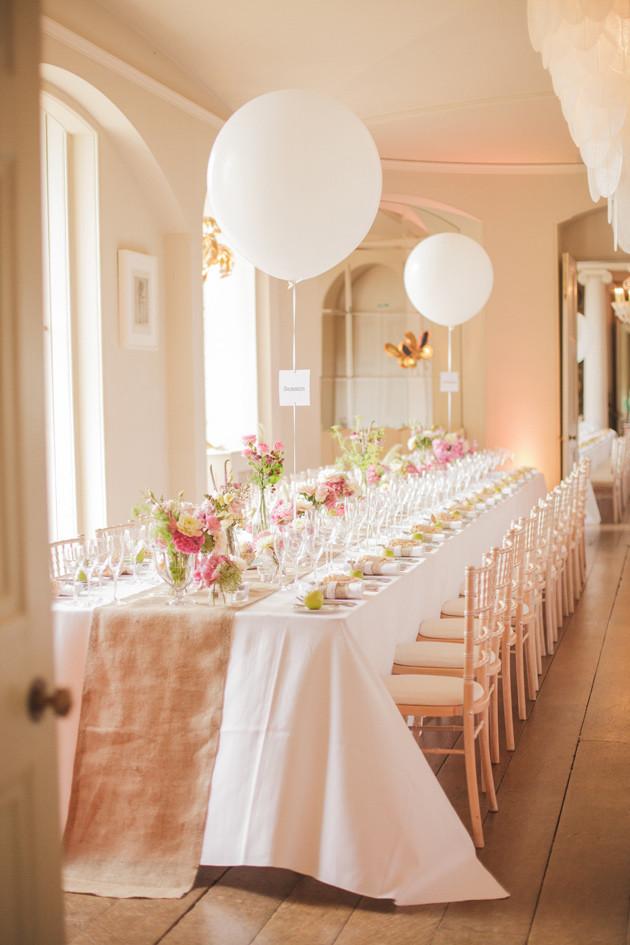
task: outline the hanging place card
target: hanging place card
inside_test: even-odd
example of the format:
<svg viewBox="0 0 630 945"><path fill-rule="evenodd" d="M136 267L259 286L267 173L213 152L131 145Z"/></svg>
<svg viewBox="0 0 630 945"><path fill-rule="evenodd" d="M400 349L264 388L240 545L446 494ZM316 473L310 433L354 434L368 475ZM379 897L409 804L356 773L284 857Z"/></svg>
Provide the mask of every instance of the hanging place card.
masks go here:
<svg viewBox="0 0 630 945"><path fill-rule="evenodd" d="M280 406L310 406L310 370L307 369L303 370L279 370L279 402Z"/></svg>
<svg viewBox="0 0 630 945"><path fill-rule="evenodd" d="M459 393L459 373L452 371L442 371L440 374L440 392L453 393Z"/></svg>

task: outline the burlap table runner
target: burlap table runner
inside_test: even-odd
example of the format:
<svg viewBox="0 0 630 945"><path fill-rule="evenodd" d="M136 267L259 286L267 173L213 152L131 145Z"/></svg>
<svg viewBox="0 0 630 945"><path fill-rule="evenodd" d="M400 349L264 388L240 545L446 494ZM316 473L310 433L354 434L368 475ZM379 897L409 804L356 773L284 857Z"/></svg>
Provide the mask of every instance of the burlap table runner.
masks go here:
<svg viewBox="0 0 630 945"><path fill-rule="evenodd" d="M217 751L234 613L223 607L169 607L158 597L140 598L123 607L105 607L95 611L90 636L68 820L65 833L64 888L69 891L116 897L180 897L192 887L199 864L213 769Z"/></svg>

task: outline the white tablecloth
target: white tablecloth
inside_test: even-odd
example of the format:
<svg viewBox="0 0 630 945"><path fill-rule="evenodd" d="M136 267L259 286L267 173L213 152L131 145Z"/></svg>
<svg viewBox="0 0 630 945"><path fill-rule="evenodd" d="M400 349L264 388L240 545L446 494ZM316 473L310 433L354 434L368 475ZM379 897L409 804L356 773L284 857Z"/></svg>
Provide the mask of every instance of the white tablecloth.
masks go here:
<svg viewBox="0 0 630 945"><path fill-rule="evenodd" d="M599 467L611 461L612 445L617 436L613 429L602 430L598 435L594 434L597 438L579 447L579 459L591 459L591 474ZM586 500L586 524L600 524L601 516L591 483L589 481Z"/></svg>
<svg viewBox="0 0 630 945"><path fill-rule="evenodd" d="M454 811L380 679L390 671L396 643L414 639L421 619L439 614L442 600L457 593L466 563L477 563L485 549L500 542L512 519L525 513L545 491L543 477L536 473L517 492L483 514L409 571L355 608L328 615L304 615L294 612L291 593L282 592L236 614L219 749L215 767L201 862L214 865L255 865L288 868L367 896L395 899L399 905L501 897L504 891L479 862L468 833ZM59 724L62 803L67 804L91 612L57 604L55 608L55 645L58 682L72 687L75 700L72 716Z"/></svg>

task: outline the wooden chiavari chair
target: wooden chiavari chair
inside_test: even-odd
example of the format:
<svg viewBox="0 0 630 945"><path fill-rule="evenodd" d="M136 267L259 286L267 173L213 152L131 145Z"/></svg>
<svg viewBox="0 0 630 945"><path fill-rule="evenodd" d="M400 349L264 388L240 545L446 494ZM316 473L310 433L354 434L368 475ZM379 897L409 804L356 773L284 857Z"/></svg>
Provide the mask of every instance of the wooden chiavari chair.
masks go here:
<svg viewBox="0 0 630 945"><path fill-rule="evenodd" d="M72 565L81 553L83 544L85 540L83 534L74 538L52 542L49 545L49 559L50 577L54 580L58 580L74 576L74 569Z"/></svg>
<svg viewBox="0 0 630 945"><path fill-rule="evenodd" d="M458 732L463 734L463 747L424 747L425 754L456 754L464 756L469 805L474 843L478 847L483 847L484 839L479 799L479 787L477 777L476 744L478 738L482 777L490 810L498 810L493 777L488 718L490 695L486 673L475 671L475 643L484 648L490 645L491 634L477 630L480 614L490 613L495 596L497 562L492 559L478 568L466 567L465 594L464 666L463 676L427 675L416 673L394 674L386 678L386 685L404 718L411 716L420 720L420 731ZM461 724L424 724L425 718L443 719L461 717Z"/></svg>

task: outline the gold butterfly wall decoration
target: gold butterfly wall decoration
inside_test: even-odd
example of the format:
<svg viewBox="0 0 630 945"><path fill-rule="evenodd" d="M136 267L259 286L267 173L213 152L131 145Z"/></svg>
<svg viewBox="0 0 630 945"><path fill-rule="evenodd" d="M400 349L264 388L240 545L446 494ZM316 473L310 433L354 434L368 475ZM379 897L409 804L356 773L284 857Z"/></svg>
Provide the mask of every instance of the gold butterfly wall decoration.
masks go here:
<svg viewBox="0 0 630 945"><path fill-rule="evenodd" d="M429 332L425 331L419 340L416 337L413 332L407 331L404 336L403 340L397 345L386 343L384 347L385 352L390 356L398 359L399 367L404 368L415 368L419 360L427 360L431 358L433 354L432 346L429 343Z"/></svg>

